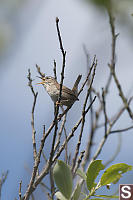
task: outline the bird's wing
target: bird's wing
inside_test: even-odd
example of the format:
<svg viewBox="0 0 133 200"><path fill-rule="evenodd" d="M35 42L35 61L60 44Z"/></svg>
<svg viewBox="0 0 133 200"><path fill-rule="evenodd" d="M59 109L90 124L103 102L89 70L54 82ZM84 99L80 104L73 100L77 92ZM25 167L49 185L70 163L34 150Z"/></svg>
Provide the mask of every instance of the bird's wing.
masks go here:
<svg viewBox="0 0 133 200"><path fill-rule="evenodd" d="M63 96L65 97L61 99L67 99L66 95L64 94L66 93L70 95L71 95L72 100L74 97L76 101L77 99L78 101L78 97L73 93L73 91L65 86L62 86L62 94L63 92L62 98ZM60 85L59 84L57 89L60 89Z"/></svg>

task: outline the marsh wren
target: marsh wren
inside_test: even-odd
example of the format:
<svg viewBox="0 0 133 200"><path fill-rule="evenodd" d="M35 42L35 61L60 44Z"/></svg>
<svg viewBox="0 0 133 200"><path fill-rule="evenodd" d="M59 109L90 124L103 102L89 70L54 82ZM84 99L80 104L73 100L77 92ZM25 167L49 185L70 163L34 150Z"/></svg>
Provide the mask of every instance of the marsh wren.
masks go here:
<svg viewBox="0 0 133 200"><path fill-rule="evenodd" d="M74 102L79 100L78 97L78 85L81 79L82 75L79 75L77 78L73 87L72 90L64 86L62 86L62 91L61 100L59 104L62 106L63 105L67 106L67 107L71 106ZM43 81L37 84L42 84L53 101L53 102L57 104L58 102L59 95L60 91L60 85L55 78L54 78L50 76L45 76L47 77L40 77L42 80Z"/></svg>

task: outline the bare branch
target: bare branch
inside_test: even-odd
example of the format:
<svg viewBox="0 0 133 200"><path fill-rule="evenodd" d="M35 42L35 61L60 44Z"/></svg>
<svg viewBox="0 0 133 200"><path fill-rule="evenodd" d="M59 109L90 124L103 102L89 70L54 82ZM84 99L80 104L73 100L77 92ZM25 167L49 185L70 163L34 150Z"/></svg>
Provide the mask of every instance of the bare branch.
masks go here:
<svg viewBox="0 0 133 200"><path fill-rule="evenodd" d="M59 20L60 19L56 18L56 25L58 37L61 51L62 53L62 69L61 74L60 89L59 94L58 103L55 110L55 117L54 122L55 120L55 129L54 133L53 138L52 146L50 154L50 160L49 158L50 162L51 162L54 155L54 148L57 134L58 126L58 122L57 118L59 110L59 105L61 101L62 91L62 89L64 77L65 63L66 51L64 51L64 50L61 37L59 26Z"/></svg>
<svg viewBox="0 0 133 200"><path fill-rule="evenodd" d="M111 134L116 133L125 132L131 129L133 129L133 126L129 126L129 127L122 129L114 130L109 133Z"/></svg>
<svg viewBox="0 0 133 200"><path fill-rule="evenodd" d="M78 93L78 97L82 91L83 91L84 87L88 81L92 70L94 66L95 68L97 64L96 56L95 55L92 63L92 64L90 68L87 76L81 88Z"/></svg>
<svg viewBox="0 0 133 200"><path fill-rule="evenodd" d="M41 72L40 68L36 63L36 67L39 74L42 78L45 77L45 74Z"/></svg>
<svg viewBox="0 0 133 200"><path fill-rule="evenodd" d="M19 200L23 200L21 199L22 195L21 190L22 185L22 181L20 181L19 188Z"/></svg>
<svg viewBox="0 0 133 200"><path fill-rule="evenodd" d="M33 150L33 154L34 160L35 160L37 156L36 143L35 137L36 133L36 131L34 125L34 114L36 102L37 100L38 92L35 92L33 86L32 87L32 82L33 80L31 78L31 73L29 68L28 73L28 77L27 75L28 81L29 79L28 85L30 88L32 92L34 98L33 102L32 111L31 121L32 131L32 136Z"/></svg>
<svg viewBox="0 0 133 200"><path fill-rule="evenodd" d="M74 168L74 170L73 174L75 175L77 171L78 167L79 168L85 153L85 151L82 151L80 154L79 158L78 159Z"/></svg>
<svg viewBox="0 0 133 200"><path fill-rule="evenodd" d="M106 111L106 104L105 100L104 89L102 89L102 93L103 105L103 109L105 121L104 125L105 124L104 128L105 126L105 136L106 138L107 129L107 125L108 119Z"/></svg>
<svg viewBox="0 0 133 200"><path fill-rule="evenodd" d="M118 90L119 92L119 94L123 102L123 104L124 104L127 111L131 119L133 120L133 114L129 106L126 98L122 90L122 88L119 82L115 72L114 68L112 68L112 67L109 63L109 67L110 69L115 82Z"/></svg>
<svg viewBox="0 0 133 200"><path fill-rule="evenodd" d="M32 174L28 188L23 198L23 200L28 200L30 196L33 191L34 186L33 186L37 173L38 168L40 161L40 159L44 145L45 137L45 127L44 125L43 135L41 141L41 143L39 151L36 158L34 162L34 166L33 169Z"/></svg>
<svg viewBox="0 0 133 200"><path fill-rule="evenodd" d="M56 81L57 79L56 66L56 61L54 59L54 69L53 67L54 77Z"/></svg>
<svg viewBox="0 0 133 200"><path fill-rule="evenodd" d="M0 198L1 200L1 196L2 188L7 178L9 171L4 172L6 173L2 173L2 176L0 178Z"/></svg>
<svg viewBox="0 0 133 200"><path fill-rule="evenodd" d="M73 159L72 168L72 172L73 172L77 158L79 151L79 150L81 143L82 136L84 128L85 120L85 111L88 100L91 90L92 84L94 79L96 67L97 65L97 60L94 66L92 77L90 81L90 84L88 89L87 92L84 104L83 103L82 116L82 123L80 132L79 137L79 139L76 147L75 154Z"/></svg>

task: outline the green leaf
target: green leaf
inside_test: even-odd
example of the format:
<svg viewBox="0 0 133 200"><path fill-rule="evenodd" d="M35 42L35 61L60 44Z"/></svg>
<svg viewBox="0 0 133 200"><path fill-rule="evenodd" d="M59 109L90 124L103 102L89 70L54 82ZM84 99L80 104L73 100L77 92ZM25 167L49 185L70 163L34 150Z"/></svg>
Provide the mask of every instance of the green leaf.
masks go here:
<svg viewBox="0 0 133 200"><path fill-rule="evenodd" d="M97 197L110 198L119 198L119 196L113 195L95 195L93 196Z"/></svg>
<svg viewBox="0 0 133 200"><path fill-rule="evenodd" d="M77 184L77 185L72 196L72 200L78 200L81 192L81 184Z"/></svg>
<svg viewBox="0 0 133 200"><path fill-rule="evenodd" d="M58 192L55 193L55 196L60 200L67 200L63 195L62 193L58 191Z"/></svg>
<svg viewBox="0 0 133 200"><path fill-rule="evenodd" d="M104 165L103 165L101 160L96 160L92 162L91 163L87 171L87 181L86 179L88 190L91 191L92 189L93 188L97 185L95 182L94 182L100 171L104 169L105 168Z"/></svg>
<svg viewBox="0 0 133 200"><path fill-rule="evenodd" d="M82 179L86 181L87 176L86 175L80 168L78 168L76 174L80 176Z"/></svg>
<svg viewBox="0 0 133 200"><path fill-rule="evenodd" d="M65 198L69 199L72 193L72 186L73 184L71 171L68 165L67 165L62 161L60 160L59 159L54 167L53 172L55 182L59 190L63 195Z"/></svg>
<svg viewBox="0 0 133 200"><path fill-rule="evenodd" d="M112 183L114 183L114 184L118 182L122 175L124 173L130 170L132 170L132 166L130 165L128 165L124 163L119 163L114 165L113 165L106 170L103 174L101 178L101 181L100 182L102 186L105 185Z"/></svg>

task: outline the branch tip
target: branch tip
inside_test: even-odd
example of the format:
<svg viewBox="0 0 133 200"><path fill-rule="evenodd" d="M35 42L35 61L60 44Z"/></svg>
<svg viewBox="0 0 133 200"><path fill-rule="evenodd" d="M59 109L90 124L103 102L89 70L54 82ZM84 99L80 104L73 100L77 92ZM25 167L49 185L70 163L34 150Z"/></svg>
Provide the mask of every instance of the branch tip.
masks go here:
<svg viewBox="0 0 133 200"><path fill-rule="evenodd" d="M59 21L59 18L57 16L56 18L56 23L60 22Z"/></svg>

